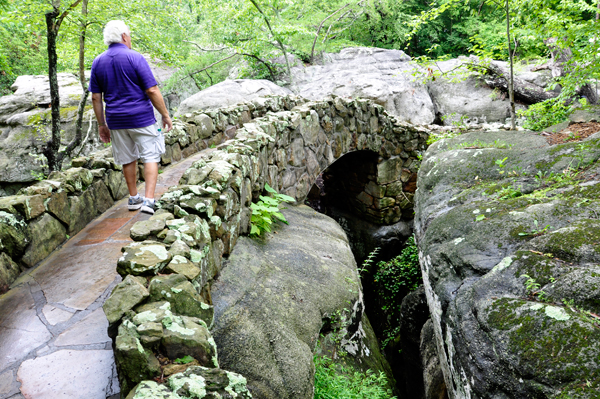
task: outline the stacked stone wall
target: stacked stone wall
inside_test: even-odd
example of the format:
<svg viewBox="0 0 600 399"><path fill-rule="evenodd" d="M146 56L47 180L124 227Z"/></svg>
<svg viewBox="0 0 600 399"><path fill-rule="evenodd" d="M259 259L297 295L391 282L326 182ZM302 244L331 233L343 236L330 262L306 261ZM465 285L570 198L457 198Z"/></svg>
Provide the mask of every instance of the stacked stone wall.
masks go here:
<svg viewBox="0 0 600 399"><path fill-rule="evenodd" d="M269 113L237 129L235 138L225 141L193 164L184 174L178 186L170 188L157 203L159 209L149 220L137 222L131 229L131 237L136 242L124 247L116 269L124 278L103 306L110 324L109 331L114 340L115 356L123 393L136 392L154 379L169 375L168 382L193 371L205 381L210 370L220 374L217 350L209 330L213 320L210 285L222 267L222 259L231 252L240 234L247 234L250 228L251 204L262 194L266 184L302 202L318 175L336 160L348 152L366 150L380 154L374 180L368 184L373 200L369 203L390 201L390 206L374 208L382 220L401 216L395 209L398 192L410 187L410 179L405 176L416 172L418 151L424 149L428 135L426 131L397 121L378 106L369 101L334 98L328 101L304 103L288 111ZM180 137L192 136L205 118L199 112L185 115L178 128ZM193 354L195 364L189 368L172 366L172 362L184 353ZM166 389L164 384L152 389Z"/></svg>
<svg viewBox="0 0 600 399"><path fill-rule="evenodd" d="M114 163L110 148L89 155L73 159L71 168L51 174L47 179L20 190L18 195L0 197L0 293L7 289L24 270L33 266L47 257L56 248L82 229L97 216L112 206L114 202L125 197L128 193L121 166ZM165 134L166 150L160 164L167 165L180 160L208 147L213 147L234 136L236 131L252 119L260 117L269 112L288 110L306 101L295 96L257 99L249 103L210 111L184 115L184 121L176 120L172 131Z"/></svg>

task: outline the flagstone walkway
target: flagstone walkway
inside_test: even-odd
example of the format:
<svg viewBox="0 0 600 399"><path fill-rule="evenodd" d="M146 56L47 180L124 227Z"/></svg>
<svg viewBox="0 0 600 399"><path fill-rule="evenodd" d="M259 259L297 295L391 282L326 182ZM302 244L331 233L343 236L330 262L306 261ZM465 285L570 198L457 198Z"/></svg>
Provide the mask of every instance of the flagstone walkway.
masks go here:
<svg viewBox="0 0 600 399"><path fill-rule="evenodd" d="M124 198L82 230L36 267L21 275L8 293L0 297L0 399L83 399L119 398L119 388L114 361L111 341L107 334L108 323L101 306L121 278L116 272L116 265L123 246L130 242L129 231L134 222L147 219L151 216L138 212L129 212ZM156 192L158 197L171 186L177 184L184 171L201 156L202 152L164 169L159 176Z"/></svg>

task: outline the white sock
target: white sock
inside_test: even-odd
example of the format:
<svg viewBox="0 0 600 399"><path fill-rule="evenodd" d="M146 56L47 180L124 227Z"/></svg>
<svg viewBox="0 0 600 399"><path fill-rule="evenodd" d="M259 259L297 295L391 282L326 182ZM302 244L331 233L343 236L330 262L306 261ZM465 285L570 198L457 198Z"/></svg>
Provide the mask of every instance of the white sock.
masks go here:
<svg viewBox="0 0 600 399"><path fill-rule="evenodd" d="M134 196L132 196L130 195L131 200L132 199L135 199L136 200L141 198L139 194L139 193Z"/></svg>
<svg viewBox="0 0 600 399"><path fill-rule="evenodd" d="M153 204L155 202L154 198L146 198L146 200Z"/></svg>

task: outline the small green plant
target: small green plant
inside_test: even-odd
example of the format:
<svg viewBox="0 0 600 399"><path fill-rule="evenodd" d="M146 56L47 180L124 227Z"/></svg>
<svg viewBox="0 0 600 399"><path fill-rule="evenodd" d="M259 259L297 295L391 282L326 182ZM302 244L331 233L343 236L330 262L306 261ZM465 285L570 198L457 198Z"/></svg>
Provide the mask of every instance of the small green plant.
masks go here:
<svg viewBox="0 0 600 399"><path fill-rule="evenodd" d="M486 219L486 216L484 214L480 214L476 216L475 221L481 221Z"/></svg>
<svg viewBox="0 0 600 399"><path fill-rule="evenodd" d="M500 174L504 174L505 172L503 169L506 165L503 163L509 158L507 157L504 158L495 160L495 164L498 166L497 170L499 173Z"/></svg>
<svg viewBox="0 0 600 399"><path fill-rule="evenodd" d="M366 372L351 371L343 366L338 366L329 358L325 356L321 357L315 355L314 359L315 369L314 399L397 399L387 387L387 378L383 372L376 373L370 370Z"/></svg>
<svg viewBox="0 0 600 399"><path fill-rule="evenodd" d="M413 236L406 241L406 246L398 256L386 262L382 261L378 262L375 273L373 277L376 291L378 297L381 302L380 307L387 316L388 324L384 330L383 335L382 348L386 347L388 343L396 337L396 329L400 322L401 313L400 308L402 300L409 292L417 289L422 282L422 277L419 264L418 250Z"/></svg>
<svg viewBox="0 0 600 399"><path fill-rule="evenodd" d="M30 172L31 176L35 178L35 180L40 181L45 180L47 177L45 173L32 170Z"/></svg>
<svg viewBox="0 0 600 399"><path fill-rule="evenodd" d="M526 290L530 299L533 299L542 302L550 302L550 299L547 294L542 290L540 290L541 286L536 280L527 274L520 275L521 278L526 278L525 285Z"/></svg>
<svg viewBox="0 0 600 399"><path fill-rule="evenodd" d="M498 198L501 200L505 200L519 197L523 195L519 190L514 189L514 188L509 186L509 187L504 188L498 192Z"/></svg>
<svg viewBox="0 0 600 399"><path fill-rule="evenodd" d="M534 221L535 228L533 229L529 232L521 232L517 234L520 236L537 236L541 235L545 233L551 228L553 228L549 225L547 225L543 228L539 230L538 222L539 221L535 220Z"/></svg>
<svg viewBox="0 0 600 399"><path fill-rule="evenodd" d="M368 270L373 263L378 254L380 250L380 247L376 247L372 252L370 252L366 259L363 262L362 266L358 270L360 274Z"/></svg>
<svg viewBox="0 0 600 399"><path fill-rule="evenodd" d="M178 358L173 361L173 363L178 364L187 364L193 362L195 359L192 357L188 355L185 356L181 358Z"/></svg>
<svg viewBox="0 0 600 399"><path fill-rule="evenodd" d="M250 207L252 211L251 220L251 227L250 236L259 236L264 232L271 232L271 226L276 219L284 223L288 223L284 216L279 209L279 205L284 202L293 202L296 200L289 196L279 193L267 184L265 184L265 190L272 195L271 197L267 196L259 196L260 200L256 203L252 203Z"/></svg>
<svg viewBox="0 0 600 399"><path fill-rule="evenodd" d="M536 131L540 131L548 127L565 121L572 111L571 107L565 103L561 98L554 98L542 102L531 105L525 110L520 110L517 112L518 116L526 118L523 124L524 128Z"/></svg>

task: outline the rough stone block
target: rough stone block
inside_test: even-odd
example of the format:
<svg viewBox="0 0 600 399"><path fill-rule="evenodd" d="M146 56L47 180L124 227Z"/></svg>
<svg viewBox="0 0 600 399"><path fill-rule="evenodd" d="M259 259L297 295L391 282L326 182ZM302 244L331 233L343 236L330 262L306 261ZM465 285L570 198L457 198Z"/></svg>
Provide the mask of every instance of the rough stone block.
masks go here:
<svg viewBox="0 0 600 399"><path fill-rule="evenodd" d="M41 215L45 211L44 202L44 196L40 195L29 196L21 195L13 196L0 198L0 210L10 213L14 213L17 212L24 216L26 220L31 220Z"/></svg>
<svg viewBox="0 0 600 399"><path fill-rule="evenodd" d="M396 181L401 173L403 164L403 160L400 158L391 158L386 160L385 160L377 165L377 182L380 184L387 184Z"/></svg>
<svg viewBox="0 0 600 399"><path fill-rule="evenodd" d="M148 297L149 293L145 285L145 279L128 275L125 279L114 288L110 296L103 305L103 309L110 324L113 324L120 320L123 315L128 311L132 309Z"/></svg>
<svg viewBox="0 0 600 399"><path fill-rule="evenodd" d="M39 219L31 223L29 226L31 233L31 242L21 260L30 268L47 257L55 249L66 240L66 229L57 219L46 213Z"/></svg>
<svg viewBox="0 0 600 399"><path fill-rule="evenodd" d="M30 230L23 219L23 217L18 214L14 215L0 210L0 249L8 254L12 259L18 259L25 250L30 241Z"/></svg>
<svg viewBox="0 0 600 399"><path fill-rule="evenodd" d="M123 253L117 264L117 272L123 276L130 274L142 276L151 275L155 275L161 271L171 260L172 256L167 250L164 244L156 242L145 242L141 243L134 243L127 246L122 249Z"/></svg>
<svg viewBox="0 0 600 399"><path fill-rule="evenodd" d="M21 272L20 267L4 252L0 254L0 292L2 292L4 287L6 288L15 281Z"/></svg>
<svg viewBox="0 0 600 399"><path fill-rule="evenodd" d="M155 219L153 220L139 221L134 224L130 230L130 237L135 241L142 241L153 235L156 235L164 229L166 225L165 220Z"/></svg>
<svg viewBox="0 0 600 399"><path fill-rule="evenodd" d="M212 323L213 317L213 307L207 304L203 303L200 296L190 281L183 274L170 274L170 275L154 277L149 283L150 300L154 302L165 301L169 302L172 310L175 314L180 315L201 318L209 327ZM178 256L178 260L182 262L187 261L185 258Z"/></svg>

